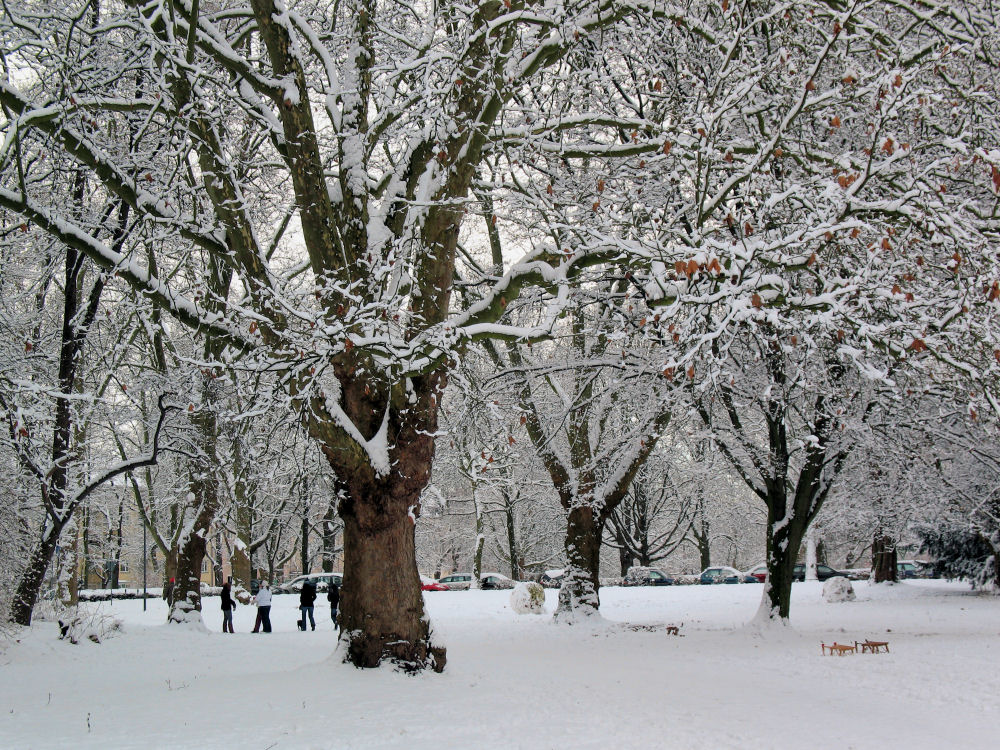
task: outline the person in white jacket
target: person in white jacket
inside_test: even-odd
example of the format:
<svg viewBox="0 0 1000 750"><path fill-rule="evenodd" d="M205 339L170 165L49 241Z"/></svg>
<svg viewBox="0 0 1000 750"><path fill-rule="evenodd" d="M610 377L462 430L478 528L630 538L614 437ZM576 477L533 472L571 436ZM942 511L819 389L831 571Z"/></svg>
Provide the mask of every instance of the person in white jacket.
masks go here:
<svg viewBox="0 0 1000 750"><path fill-rule="evenodd" d="M262 581L255 599L257 607L257 618L252 632L257 634L262 624L264 633L272 633L269 613L270 613L272 594L266 581Z"/></svg>

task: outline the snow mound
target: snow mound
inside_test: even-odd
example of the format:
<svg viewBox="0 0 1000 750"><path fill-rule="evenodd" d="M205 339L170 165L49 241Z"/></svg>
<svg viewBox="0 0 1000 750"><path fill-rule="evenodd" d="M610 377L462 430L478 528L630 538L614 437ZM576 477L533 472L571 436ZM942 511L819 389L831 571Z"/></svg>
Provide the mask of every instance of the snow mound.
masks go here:
<svg viewBox="0 0 1000 750"><path fill-rule="evenodd" d="M839 602L854 601L856 597L853 587L849 579L841 576L837 576L827 579L823 586L823 597L826 602L832 603Z"/></svg>
<svg viewBox="0 0 1000 750"><path fill-rule="evenodd" d="M545 593L543 587L537 582L520 582L514 588L510 597L510 606L517 614L544 614Z"/></svg>

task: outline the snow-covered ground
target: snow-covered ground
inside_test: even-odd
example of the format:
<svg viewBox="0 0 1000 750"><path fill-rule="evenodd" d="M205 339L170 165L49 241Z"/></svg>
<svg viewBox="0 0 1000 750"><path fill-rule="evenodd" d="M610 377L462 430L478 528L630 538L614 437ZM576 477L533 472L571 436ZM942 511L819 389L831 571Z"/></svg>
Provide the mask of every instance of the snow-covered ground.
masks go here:
<svg viewBox="0 0 1000 750"><path fill-rule="evenodd" d="M450 651L446 673L410 676L388 670L362 671L340 664L327 608L319 606L317 632L297 632L297 596L275 596L271 635L252 635L253 607L237 608L235 635L207 634L164 625L164 602L127 601L90 605L125 620L125 632L101 644L59 642L55 624L39 623L0 653L0 748L197 748L253 750L297 748L444 750L631 748L838 748L996 748L1000 713L1000 598L975 595L963 584L917 580L893 586L856 583L857 602L824 603L820 583L795 583L791 629L762 634L744 626L756 612L761 586L735 585L602 589L603 623L597 627L557 627L545 616L515 615L508 606L510 592L429 592L424 595L435 626ZM821 641L889 640L891 654L820 656ZM217 598L208 598L205 619L212 631L222 630ZM668 624L681 625L681 638L653 626ZM550 611L557 592L548 591Z"/></svg>

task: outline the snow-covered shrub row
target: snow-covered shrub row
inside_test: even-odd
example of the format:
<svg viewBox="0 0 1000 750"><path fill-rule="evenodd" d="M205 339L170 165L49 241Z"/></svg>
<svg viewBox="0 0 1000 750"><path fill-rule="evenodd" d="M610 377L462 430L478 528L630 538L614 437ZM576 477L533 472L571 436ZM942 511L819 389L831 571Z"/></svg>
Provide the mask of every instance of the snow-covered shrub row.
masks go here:
<svg viewBox="0 0 1000 750"><path fill-rule="evenodd" d="M78 597L79 601L103 601L125 599L143 599L143 589L137 589L119 588L117 589L86 589L78 591ZM147 589L146 598L160 598L162 590L158 588L154 589Z"/></svg>

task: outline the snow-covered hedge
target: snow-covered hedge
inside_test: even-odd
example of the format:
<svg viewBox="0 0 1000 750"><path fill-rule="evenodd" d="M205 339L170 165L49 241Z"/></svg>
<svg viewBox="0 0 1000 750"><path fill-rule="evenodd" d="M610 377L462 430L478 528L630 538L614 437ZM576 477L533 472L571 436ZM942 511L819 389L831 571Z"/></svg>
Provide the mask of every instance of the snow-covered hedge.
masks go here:
<svg viewBox="0 0 1000 750"><path fill-rule="evenodd" d="M139 588L118 588L114 589L83 589L78 592L78 600L83 601L99 601L137 599L143 599L143 590ZM221 586L212 586L202 583L200 587L201 597L221 595ZM161 587L149 587L146 591L146 599L159 598L163 595Z"/></svg>
<svg viewBox="0 0 1000 750"><path fill-rule="evenodd" d="M106 601L114 599L143 599L143 589L137 589L119 588L117 589L83 589L78 592L78 597L79 601ZM159 598L162 594L162 589L158 588L147 588L146 598Z"/></svg>

